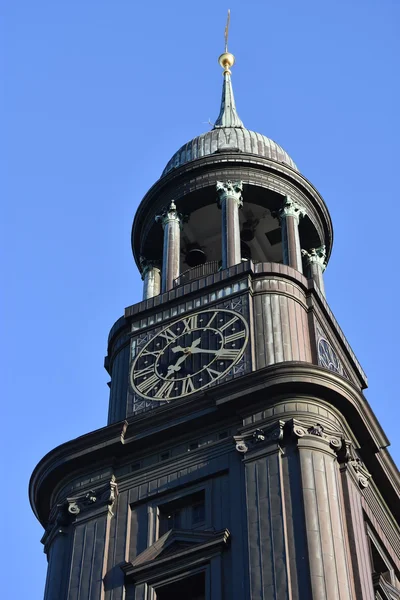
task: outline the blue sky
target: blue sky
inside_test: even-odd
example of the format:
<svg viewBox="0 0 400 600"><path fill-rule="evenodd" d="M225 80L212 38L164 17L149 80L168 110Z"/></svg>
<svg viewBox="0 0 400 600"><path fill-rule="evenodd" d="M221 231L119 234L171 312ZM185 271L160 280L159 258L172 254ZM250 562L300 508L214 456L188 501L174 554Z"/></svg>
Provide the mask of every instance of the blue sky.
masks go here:
<svg viewBox="0 0 400 600"><path fill-rule="evenodd" d="M333 2L286 0L278 2L204 0L200 3L174 0L143 3L132 0L13 0L3 8L2 113L4 117L2 153L3 212L1 242L3 246L3 388L5 416L3 431L3 520L10 559L2 585L4 598L38 600L42 597L47 563L39 541L43 531L31 512L27 497L28 478L37 461L55 445L107 424L108 378L103 366L108 330L126 307L141 298L141 283L130 252L130 231L135 208L177 148L209 127L205 122L218 116L222 79L217 59L223 48L223 32L228 6L232 11L230 48L237 58L232 77L238 111L245 125L274 139L283 146L324 197L332 216L335 234L334 250L326 275L327 299L370 380L366 395L392 443L391 452L400 463L398 376L399 353L398 284L398 229L399 85L398 81L400 4L394 0L337 0Z"/></svg>

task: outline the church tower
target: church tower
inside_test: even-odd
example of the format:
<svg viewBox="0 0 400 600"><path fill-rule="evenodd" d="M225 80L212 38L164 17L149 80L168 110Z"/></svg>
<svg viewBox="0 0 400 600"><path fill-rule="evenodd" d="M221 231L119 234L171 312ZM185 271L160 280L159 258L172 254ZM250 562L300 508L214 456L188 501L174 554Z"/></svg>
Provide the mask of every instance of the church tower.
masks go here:
<svg viewBox="0 0 400 600"><path fill-rule="evenodd" d="M132 229L132 252L143 279L143 300L127 308L110 330L105 366L111 378L108 425L60 446L41 459L30 481L30 502L45 531L42 541L48 560L45 600L347 600L400 599L399 475L387 450L388 441L362 392L367 386L366 377L325 298L323 275L331 254L333 231L329 211L315 187L302 175L289 155L274 141L245 127L236 110L231 80L234 57L226 50L219 60L224 74L220 113L212 129L180 147L138 206Z"/></svg>

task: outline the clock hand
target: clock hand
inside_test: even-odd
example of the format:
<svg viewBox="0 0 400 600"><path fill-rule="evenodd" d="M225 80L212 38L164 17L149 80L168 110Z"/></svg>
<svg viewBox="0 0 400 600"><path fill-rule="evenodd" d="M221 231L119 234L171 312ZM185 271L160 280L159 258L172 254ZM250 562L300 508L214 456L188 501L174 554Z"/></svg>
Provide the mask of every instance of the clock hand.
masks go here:
<svg viewBox="0 0 400 600"><path fill-rule="evenodd" d="M183 351L183 355L179 357L175 365L169 365L167 373L167 377L173 373L178 371L182 368L179 365L184 362L189 355L196 351L196 347L200 342L202 338L199 338L193 342L191 346L186 348L182 348L182 346L177 346L171 349L174 353L179 351Z"/></svg>

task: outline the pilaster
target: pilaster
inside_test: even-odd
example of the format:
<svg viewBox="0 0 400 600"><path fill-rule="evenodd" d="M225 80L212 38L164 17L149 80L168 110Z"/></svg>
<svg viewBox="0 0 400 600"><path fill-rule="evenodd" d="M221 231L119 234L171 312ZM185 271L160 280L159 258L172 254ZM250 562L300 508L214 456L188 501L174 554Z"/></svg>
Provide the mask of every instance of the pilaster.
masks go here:
<svg viewBox="0 0 400 600"><path fill-rule="evenodd" d="M239 210L243 204L242 196L243 182L239 181L233 182L229 180L227 181L218 181L216 185L218 204L222 212L222 267L225 269L241 262L241 246L240 235Z"/></svg>
<svg viewBox="0 0 400 600"><path fill-rule="evenodd" d="M104 596L103 580L106 570L110 521L113 516L113 506L118 495L117 484L113 476L108 484L79 496L68 498L53 508L45 535L42 540L49 558L49 563L44 600L102 600ZM70 563L66 558L70 546L74 549Z"/></svg>

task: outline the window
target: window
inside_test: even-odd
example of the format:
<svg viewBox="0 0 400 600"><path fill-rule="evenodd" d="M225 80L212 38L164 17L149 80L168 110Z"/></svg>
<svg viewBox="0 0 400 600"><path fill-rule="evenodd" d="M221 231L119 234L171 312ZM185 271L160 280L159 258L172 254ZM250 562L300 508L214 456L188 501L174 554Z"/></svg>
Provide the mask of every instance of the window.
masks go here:
<svg viewBox="0 0 400 600"><path fill-rule="evenodd" d="M156 596L157 600L175 600L179 599L190 600L205 600L205 572L201 572L196 574L162 586L156 589Z"/></svg>
<svg viewBox="0 0 400 600"><path fill-rule="evenodd" d="M375 531L373 531L371 526L367 523L367 531L369 540L372 571L372 577L375 591L389 593L389 597L395 599L400 597L400 590L398 574L392 561L380 543Z"/></svg>
<svg viewBox="0 0 400 600"><path fill-rule="evenodd" d="M199 529L205 526L205 493L203 489L195 493L181 497L158 507L159 525L159 538L171 529L177 529L192 530Z"/></svg>

